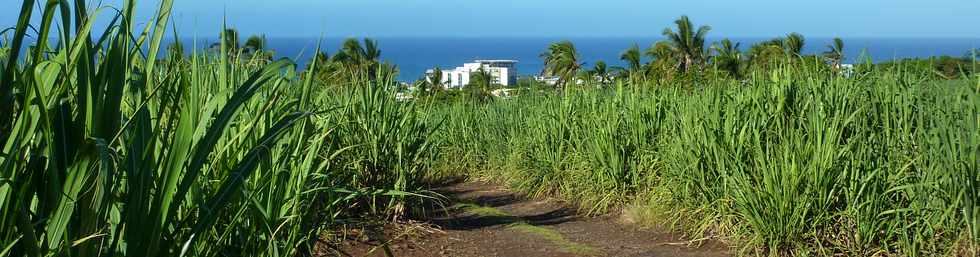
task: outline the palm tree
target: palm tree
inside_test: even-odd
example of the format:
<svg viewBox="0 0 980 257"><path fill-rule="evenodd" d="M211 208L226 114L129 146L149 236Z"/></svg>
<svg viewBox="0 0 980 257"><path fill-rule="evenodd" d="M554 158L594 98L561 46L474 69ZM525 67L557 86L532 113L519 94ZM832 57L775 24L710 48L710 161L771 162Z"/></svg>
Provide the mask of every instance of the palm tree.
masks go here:
<svg viewBox="0 0 980 257"><path fill-rule="evenodd" d="M839 69L844 59L844 44L842 39L834 37L832 45L827 45L828 50L823 53L824 57L829 61L834 69Z"/></svg>
<svg viewBox="0 0 980 257"><path fill-rule="evenodd" d="M356 39L350 38L344 40L340 48L333 56L328 56L325 52L320 52L315 55L312 61L317 63L316 78L331 85L348 85L352 82L358 79L367 79L373 81L393 82L398 73L398 67L392 63L380 61L381 52L374 40L368 39L364 39L364 46Z"/></svg>
<svg viewBox="0 0 980 257"><path fill-rule="evenodd" d="M312 62L316 63L315 64L315 73L316 78L322 81L337 82L333 79L344 74L338 69L340 68L330 57L326 52L318 51L314 56Z"/></svg>
<svg viewBox="0 0 980 257"><path fill-rule="evenodd" d="M644 54L652 59L652 61L663 61L674 60L674 52L672 47L670 43L666 41L658 41L646 50Z"/></svg>
<svg viewBox="0 0 980 257"><path fill-rule="evenodd" d="M661 80L667 80L673 77L673 73L677 71L678 63L674 50L670 43L666 41L659 41L650 46L644 53L647 56L651 58L651 61L646 64L645 70L645 75L655 76Z"/></svg>
<svg viewBox="0 0 980 257"><path fill-rule="evenodd" d="M482 67L475 71L470 73L469 83L463 88L469 95L475 99L480 100L486 100L491 96L490 91L493 84L493 77L491 73L487 70Z"/></svg>
<svg viewBox="0 0 980 257"><path fill-rule="evenodd" d="M606 84L612 82L612 74L610 69L605 62L600 60L596 62L593 68L583 73L583 75L587 81L593 81L597 82L601 84Z"/></svg>
<svg viewBox="0 0 980 257"><path fill-rule="evenodd" d="M381 51L375 41L369 38L366 38L363 40L364 44L364 49L363 56L365 60L371 61L375 62L380 59L381 55Z"/></svg>
<svg viewBox="0 0 980 257"><path fill-rule="evenodd" d="M237 51L239 47L239 39L237 30L233 28L227 28L222 31L221 35L220 35L223 43L229 53L232 53Z"/></svg>
<svg viewBox="0 0 980 257"><path fill-rule="evenodd" d="M555 85L557 89L561 90L578 72L581 67L579 60L579 56L573 44L569 41L565 40L557 43L553 43L549 46L547 51L540 56L544 59L544 69L541 74L548 76L557 76L558 80Z"/></svg>
<svg viewBox="0 0 980 257"><path fill-rule="evenodd" d="M331 60L336 63L347 65L356 65L361 63L363 55L364 50L360 43L357 39L349 38L344 40L340 48Z"/></svg>
<svg viewBox="0 0 980 257"><path fill-rule="evenodd" d="M428 77L426 81L435 88L436 87L442 88L443 73L442 71L439 67L435 67L437 68L434 68L432 74Z"/></svg>
<svg viewBox="0 0 980 257"><path fill-rule="evenodd" d="M679 59L679 70L684 71L695 66L699 67L704 63L705 49L705 40L707 33L711 30L711 26L700 26L695 31L694 26L688 17L685 14L675 21L677 28L676 32L669 28L664 29L663 34L667 39Z"/></svg>
<svg viewBox="0 0 980 257"><path fill-rule="evenodd" d="M751 46L747 52L748 62L751 67L755 67L761 69L766 69L774 62L780 61L785 59L787 55L784 49L786 40L780 37L781 38L775 38L770 40L757 43Z"/></svg>
<svg viewBox="0 0 980 257"><path fill-rule="evenodd" d="M344 41L340 50L335 56L343 62L344 61L359 65L371 65L376 64L380 61L381 52L378 47L376 41L366 38L362 41L364 42L363 46L355 39L351 38Z"/></svg>
<svg viewBox="0 0 980 257"><path fill-rule="evenodd" d="M378 80L379 78L384 79L384 82L393 83L398 82L394 79L397 78L400 71L398 66L388 61L374 61L368 68L368 78L374 81Z"/></svg>
<svg viewBox="0 0 980 257"><path fill-rule="evenodd" d="M427 74L421 79L420 83L417 83L418 87L416 93L416 94L420 96L424 96L431 95L435 90L439 90L443 88L442 82L443 78L443 71L437 67L433 69L431 73Z"/></svg>
<svg viewBox="0 0 980 257"><path fill-rule="evenodd" d="M334 56L336 61L357 65L368 64L376 64L380 58L381 53L375 41L371 39L365 38L363 46L357 39L351 38L347 38L343 43L338 53Z"/></svg>
<svg viewBox="0 0 980 257"><path fill-rule="evenodd" d="M636 43L621 54L620 59L628 64L629 72L632 73L639 71L641 67L641 53L638 45Z"/></svg>
<svg viewBox="0 0 980 257"><path fill-rule="evenodd" d="M470 74L470 78L468 86L474 86L478 87L482 89L489 89L493 84L493 77L491 73L487 70L482 67Z"/></svg>
<svg viewBox="0 0 980 257"><path fill-rule="evenodd" d="M266 49L266 40L264 35L261 36L257 35L251 35L246 41L243 47L248 52L255 53L263 51Z"/></svg>
<svg viewBox="0 0 980 257"><path fill-rule="evenodd" d="M801 57L803 48L805 43L805 39L803 35L794 32L787 35L784 41L783 49L789 57Z"/></svg>
<svg viewBox="0 0 980 257"><path fill-rule="evenodd" d="M266 39L264 35L251 35L246 41L243 47L244 52L251 55L252 58L256 60L270 62L274 56L274 52L270 50L267 50L267 43Z"/></svg>
<svg viewBox="0 0 980 257"><path fill-rule="evenodd" d="M381 52L376 42L367 38L363 40L363 46L357 39L349 38L343 42L341 47L331 60L334 64L342 67L340 71L345 72L350 74L359 73L366 75L373 80L378 75L378 71L386 72L386 76L396 71L396 69L393 65L380 63Z"/></svg>
<svg viewBox="0 0 980 257"><path fill-rule="evenodd" d="M732 43L730 39L725 39L712 45L711 49L715 50L715 54L713 61L717 68L725 71L737 79L741 77L740 69L742 58L742 54L739 48L741 43Z"/></svg>
<svg viewBox="0 0 980 257"><path fill-rule="evenodd" d="M327 66L330 64L330 58L328 54L328 53L321 51L317 51L313 59L314 62L316 62L316 66L320 68Z"/></svg>

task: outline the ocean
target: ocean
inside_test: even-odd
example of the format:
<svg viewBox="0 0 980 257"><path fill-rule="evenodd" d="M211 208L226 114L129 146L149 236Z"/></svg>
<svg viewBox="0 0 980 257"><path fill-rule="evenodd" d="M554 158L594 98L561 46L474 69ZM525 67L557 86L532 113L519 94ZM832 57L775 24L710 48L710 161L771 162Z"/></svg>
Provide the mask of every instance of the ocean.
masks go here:
<svg viewBox="0 0 980 257"><path fill-rule="evenodd" d="M426 70L435 67L450 69L476 59L512 59L518 61L517 68L520 75L537 75L542 70L543 64L540 54L545 51L549 43L566 39L573 42L580 54L585 67L590 67L597 61L601 60L612 66L625 66L618 56L635 42L644 50L660 38L373 38L378 42L382 59L398 65L400 72L397 80L409 82L420 78ZM845 63L863 61L866 57L876 62L905 58L916 58L945 55L960 57L965 55L971 49L980 48L980 38L943 38L939 39L919 38L844 38L846 59ZM294 59L301 66L306 66L319 40L322 49L331 55L336 52L343 38L328 38L321 40L314 38L267 38L268 48L275 50L277 57L288 57ZM811 54L824 52L833 38L807 38L804 53ZM745 51L754 43L771 39L769 38L730 38L734 41L741 43L740 49ZM197 46L202 49L217 39L199 39ZM182 38L185 48L189 49L193 40ZM708 38L712 42L721 38ZM246 35L241 35L243 42Z"/></svg>

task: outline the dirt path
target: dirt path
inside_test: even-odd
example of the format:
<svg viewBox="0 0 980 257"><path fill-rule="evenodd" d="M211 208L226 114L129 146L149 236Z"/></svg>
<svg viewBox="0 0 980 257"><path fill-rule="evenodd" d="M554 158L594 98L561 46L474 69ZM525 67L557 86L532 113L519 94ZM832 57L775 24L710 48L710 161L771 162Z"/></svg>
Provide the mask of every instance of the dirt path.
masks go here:
<svg viewBox="0 0 980 257"><path fill-rule="evenodd" d="M640 230L635 227L621 224L611 217L599 217L591 218L578 216L560 201L525 199L491 184L479 182L466 182L442 188L438 190L455 201L446 214L428 221L438 227L439 231L424 237L397 241L391 248L394 256L405 257L462 257L479 256L522 257L526 256L547 257L602 256L654 257L659 256L729 256L727 249L719 243L710 242L699 248L688 248L683 241L666 234ZM369 245L345 247L346 256L384 256L383 251Z"/></svg>

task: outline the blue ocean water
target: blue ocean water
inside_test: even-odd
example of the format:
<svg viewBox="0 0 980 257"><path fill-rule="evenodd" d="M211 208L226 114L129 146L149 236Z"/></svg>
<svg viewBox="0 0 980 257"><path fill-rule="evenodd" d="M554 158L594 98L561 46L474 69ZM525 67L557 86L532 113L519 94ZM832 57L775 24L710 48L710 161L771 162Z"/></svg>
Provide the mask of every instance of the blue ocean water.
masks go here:
<svg viewBox="0 0 980 257"><path fill-rule="evenodd" d="M590 67L597 61L602 60L612 66L621 66L625 64L619 60L620 53L635 43L644 50L660 38L375 38L381 50L382 59L392 62L400 68L398 80L403 81L413 81L423 75L425 70L437 67L448 69L476 59L511 59L520 61L517 66L519 74L526 75L539 74L543 66L540 54L545 51L549 43L567 39L574 43L586 67ZM959 57L963 56L971 49L980 48L980 38L943 38L939 39L917 38L844 38L846 59L847 63L863 61L865 56L876 62L905 58L914 58L947 55ZM328 38L320 40L313 38L267 38L268 47L276 51L276 56L293 58L301 66L306 66L319 41L323 50L332 55L339 47L343 38ZM804 53L820 53L826 50L832 38L807 38ZM746 50L753 44L771 38L730 38L734 41L741 43L741 50ZM198 39L198 47L205 47L217 39ZM187 49L193 40L182 39ZM710 42L721 38L709 38Z"/></svg>

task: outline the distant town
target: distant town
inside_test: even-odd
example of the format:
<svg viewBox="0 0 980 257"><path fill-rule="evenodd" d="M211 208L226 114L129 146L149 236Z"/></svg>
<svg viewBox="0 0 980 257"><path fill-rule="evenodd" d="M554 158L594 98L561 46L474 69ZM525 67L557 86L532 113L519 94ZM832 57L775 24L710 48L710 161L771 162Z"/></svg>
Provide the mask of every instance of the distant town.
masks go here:
<svg viewBox="0 0 980 257"><path fill-rule="evenodd" d="M476 59L476 60L448 70L439 70L442 76L434 76L441 78L439 82L446 89L460 89L469 84L471 76L482 69L490 75L492 79L492 84L507 87L517 85L519 73L516 64L520 61L516 60L494 59ZM558 80L558 76L530 76L529 78L547 85L554 85ZM436 70L432 69L427 69L425 75L426 80L431 80Z"/></svg>

